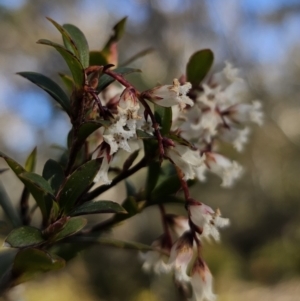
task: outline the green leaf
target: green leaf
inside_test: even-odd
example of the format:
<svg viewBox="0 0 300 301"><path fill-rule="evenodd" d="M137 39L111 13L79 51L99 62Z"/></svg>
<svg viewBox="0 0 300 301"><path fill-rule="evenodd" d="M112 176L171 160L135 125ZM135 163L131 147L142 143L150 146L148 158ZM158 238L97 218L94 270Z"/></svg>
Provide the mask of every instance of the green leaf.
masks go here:
<svg viewBox="0 0 300 301"><path fill-rule="evenodd" d="M154 249L152 247L141 243L129 241L125 241L109 238L105 238L101 237L99 238L81 237L83 238L78 238L78 242L94 243L98 243L102 245L105 245L123 249L130 249L142 251L150 251Z"/></svg>
<svg viewBox="0 0 300 301"><path fill-rule="evenodd" d="M194 145L192 144L187 140L181 137L174 133L170 133L167 135L165 135L169 138L174 141L179 143L179 144L187 146L191 148L191 149L195 149Z"/></svg>
<svg viewBox="0 0 300 301"><path fill-rule="evenodd" d="M99 66L103 66L108 64L108 62L105 56L102 52L103 51L90 51L89 56L89 65L92 66L96 65Z"/></svg>
<svg viewBox="0 0 300 301"><path fill-rule="evenodd" d="M151 135L148 133L139 129L137 129L136 132L138 138L143 139L157 139L152 135Z"/></svg>
<svg viewBox="0 0 300 301"><path fill-rule="evenodd" d="M125 161L123 165L123 171L125 171L129 169L135 160L137 158L139 153L139 149L131 153Z"/></svg>
<svg viewBox="0 0 300 301"><path fill-rule="evenodd" d="M139 212L138 205L135 198L131 196L128 196L122 204L122 206L127 213L126 215L122 214L117 214L113 217L116 222L120 222L131 217L135 215Z"/></svg>
<svg viewBox="0 0 300 301"><path fill-rule="evenodd" d="M213 52L209 49L206 49L198 51L191 56L187 65L186 70L187 81L191 83L193 87L197 87L207 75L213 63L214 57Z"/></svg>
<svg viewBox="0 0 300 301"><path fill-rule="evenodd" d="M11 158L6 155L0 151L0 157L1 157L6 161L9 166L17 176L21 173L26 171L22 166Z"/></svg>
<svg viewBox="0 0 300 301"><path fill-rule="evenodd" d="M8 196L4 187L0 180L0 205L2 208L5 214L8 218L14 227L17 227L22 225L22 223L19 215L13 205L9 197Z"/></svg>
<svg viewBox="0 0 300 301"><path fill-rule="evenodd" d="M71 94L75 85L72 77L69 76L65 74L61 73L59 73L59 75L65 86L68 92Z"/></svg>
<svg viewBox="0 0 300 301"><path fill-rule="evenodd" d="M108 75L104 74L102 74L99 81L98 85L97 90L99 93L116 80L114 79ZM141 70L127 67L122 67L112 70L116 73L124 76L130 74L134 72L141 72Z"/></svg>
<svg viewBox="0 0 300 301"><path fill-rule="evenodd" d="M56 100L67 113L69 115L70 115L71 109L69 98L61 88L58 84L57 84L51 79L39 73L33 72L19 72L17 74L27 79L38 86L50 95L55 100Z"/></svg>
<svg viewBox="0 0 300 301"><path fill-rule="evenodd" d="M79 141L84 141L96 130L102 126L106 127L106 128L110 126L111 124L111 122L107 120L100 120L96 121L88 121L81 124L78 132L77 139L81 140Z"/></svg>
<svg viewBox="0 0 300 301"><path fill-rule="evenodd" d="M158 105L154 104L155 110L155 116L158 122L161 126L161 131L162 135L165 135L169 133L172 125L172 108L170 107L162 107Z"/></svg>
<svg viewBox="0 0 300 301"><path fill-rule="evenodd" d="M78 232L82 229L83 229L87 222L87 220L83 218L79 217L73 217L75 218L70 218L66 223L62 230L54 237L54 240L57 241L69 236L70 236Z"/></svg>
<svg viewBox="0 0 300 301"><path fill-rule="evenodd" d="M24 226L19 228L12 230L5 240L5 244L10 247L15 248L21 248L35 246L39 245L45 242L44 237L43 239L42 233L39 229L29 226Z"/></svg>
<svg viewBox="0 0 300 301"><path fill-rule="evenodd" d="M113 33L111 37L110 37L103 50L104 52L108 52L110 48L110 46L114 43L118 42L122 37L124 33L125 29L126 21L127 21L127 17L126 17L122 19L113 27Z"/></svg>
<svg viewBox="0 0 300 301"><path fill-rule="evenodd" d="M16 255L15 260L13 266L13 274L19 277L15 280L14 285L30 280L33 277L38 273L40 273L57 270L62 269L65 265L65 261L61 258L55 255L49 253L43 250L36 249L32 248L28 248L23 250L22 250Z"/></svg>
<svg viewBox="0 0 300 301"><path fill-rule="evenodd" d="M65 178L63 170L60 164L54 160L50 159L45 163L43 171L43 178L47 180L54 192L56 193L63 182Z"/></svg>
<svg viewBox="0 0 300 301"><path fill-rule="evenodd" d="M63 40L65 47L79 59L79 51L77 47L77 46L69 33L64 27L60 25L49 17L46 18L58 29L58 30L62 35Z"/></svg>
<svg viewBox="0 0 300 301"><path fill-rule="evenodd" d="M63 27L69 34L74 42L79 53L79 58L84 68L87 68L89 65L89 47L86 38L81 30L75 26L71 24L64 24ZM64 37L64 41L66 48L68 44L69 43L65 43L65 39Z"/></svg>
<svg viewBox="0 0 300 301"><path fill-rule="evenodd" d="M154 160L157 156L158 152L158 144L156 139L143 139L144 148L145 156L146 158L150 160Z"/></svg>
<svg viewBox="0 0 300 301"><path fill-rule="evenodd" d="M40 208L43 216L45 220L49 217L53 203L53 199L55 199L52 188L49 184L44 178L37 174L33 173L24 172L20 174L19 173L19 177L32 195Z"/></svg>
<svg viewBox="0 0 300 301"><path fill-rule="evenodd" d="M70 215L73 216L83 215L101 213L127 213L125 209L119 204L115 202L109 201L90 201L81 205L70 212Z"/></svg>
<svg viewBox="0 0 300 301"><path fill-rule="evenodd" d="M167 195L169 196L162 196L154 198L151 198L151 201L146 205L149 206L163 204L170 204L168 203L184 205L185 203L185 199L183 198L172 195Z"/></svg>
<svg viewBox="0 0 300 301"><path fill-rule="evenodd" d="M35 168L36 164L36 158L37 152L37 148L35 147L28 157L25 163L25 170L28 172L33 172Z"/></svg>
<svg viewBox="0 0 300 301"><path fill-rule="evenodd" d="M59 196L59 203L62 209L63 208L65 213L68 213L73 207L77 200L82 194L86 189L88 187L92 184L95 177L100 168L102 160L100 159L96 159L87 162L78 168L68 177L64 186L63 187Z"/></svg>
<svg viewBox="0 0 300 301"><path fill-rule="evenodd" d="M175 193L178 192L181 187L181 183L177 175L172 175L174 176L170 176L161 183L152 191L151 195L151 199L154 199L163 196L167 196Z"/></svg>
<svg viewBox="0 0 300 301"><path fill-rule="evenodd" d="M146 196L149 197L156 185L159 177L161 168L160 163L161 162L152 162L148 167L147 179L146 184Z"/></svg>
<svg viewBox="0 0 300 301"><path fill-rule="evenodd" d="M41 39L36 43L40 44L54 47L62 56L66 62L72 74L74 80L75 86L77 89L81 89L84 84L85 77L84 73L84 69L81 63L77 57L72 53L59 44L49 41L50 40Z"/></svg>

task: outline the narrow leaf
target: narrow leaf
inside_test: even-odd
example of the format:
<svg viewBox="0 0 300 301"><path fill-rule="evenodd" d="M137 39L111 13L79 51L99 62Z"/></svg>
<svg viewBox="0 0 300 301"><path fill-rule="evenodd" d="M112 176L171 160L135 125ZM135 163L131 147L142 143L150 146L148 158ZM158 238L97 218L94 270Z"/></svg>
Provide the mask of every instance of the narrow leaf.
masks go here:
<svg viewBox="0 0 300 301"><path fill-rule="evenodd" d="M99 66L103 66L108 64L108 62L105 56L102 52L103 51L90 51L89 56L89 65L92 66L96 65Z"/></svg>
<svg viewBox="0 0 300 301"><path fill-rule="evenodd" d="M40 245L41 244L45 242L44 238L42 237L42 233L39 229L32 227L28 226L25 226L12 230L5 240L5 244L10 247L15 248L21 248Z"/></svg>
<svg viewBox="0 0 300 301"><path fill-rule="evenodd" d="M59 75L65 86L68 92L71 94L75 85L72 77L69 76L65 74L61 73L59 73Z"/></svg>
<svg viewBox="0 0 300 301"><path fill-rule="evenodd" d="M99 120L97 121L88 121L81 124L79 129L77 138L81 141L85 141L92 133L102 126L107 127L111 125L111 122L107 120Z"/></svg>
<svg viewBox="0 0 300 301"><path fill-rule="evenodd" d="M5 214L14 227L17 227L22 225L21 219L8 196L4 187L0 180L0 205L2 208Z"/></svg>
<svg viewBox="0 0 300 301"><path fill-rule="evenodd" d="M213 63L214 57L213 52L209 49L206 49L198 51L191 56L187 65L186 70L187 81L191 83L193 87L197 87L207 75Z"/></svg>
<svg viewBox="0 0 300 301"><path fill-rule="evenodd" d="M139 129L137 129L136 132L138 138L143 139L157 139L152 135L151 135L148 133Z"/></svg>
<svg viewBox="0 0 300 301"><path fill-rule="evenodd" d="M68 213L72 209L78 198L86 189L88 187L92 184L95 177L101 165L101 159L96 159L87 162L78 168L68 177L64 186L63 187L59 196L59 201L60 207L64 209L64 212Z"/></svg>
<svg viewBox="0 0 300 301"><path fill-rule="evenodd" d="M181 187L181 183L177 175L172 175L174 176L170 176L156 187L152 192L151 195L151 199L154 199L163 196L167 196L175 193L178 192Z"/></svg>
<svg viewBox="0 0 300 301"><path fill-rule="evenodd" d="M74 217L76 218L70 218L66 223L62 230L55 236L54 240L57 241L69 236L70 236L78 232L82 229L83 229L87 222L87 220L83 218L79 217Z"/></svg>
<svg viewBox="0 0 300 301"><path fill-rule="evenodd" d="M35 168L36 164L36 158L37 152L37 148L35 147L28 157L25 163L25 170L28 172L33 172Z"/></svg>
<svg viewBox="0 0 300 301"><path fill-rule="evenodd" d="M21 173L26 171L22 166L11 158L6 155L0 151L0 157L1 157L6 161L9 166L17 176Z"/></svg>
<svg viewBox="0 0 300 301"><path fill-rule="evenodd" d="M57 101L66 112L70 115L71 110L69 98L68 97L58 84L57 84L49 78L39 73L33 72L19 72L17 74L27 79L38 86L46 92Z"/></svg>
<svg viewBox="0 0 300 301"><path fill-rule="evenodd" d="M113 217L116 222L120 222L129 218L135 215L139 212L138 205L135 198L131 196L128 196L122 204L122 206L127 213L126 215L122 214L117 214Z"/></svg>
<svg viewBox="0 0 300 301"><path fill-rule="evenodd" d="M162 135L165 135L169 133L172 125L172 109L171 107L167 107L167 108L159 106L155 104L154 103L155 111L155 115L157 120L161 126L161 131Z"/></svg>
<svg viewBox="0 0 300 301"><path fill-rule="evenodd" d="M160 163L161 162L152 162L148 167L147 179L146 183L146 196L149 197L156 185L159 177L161 168Z"/></svg>
<svg viewBox="0 0 300 301"><path fill-rule="evenodd" d="M67 64L72 74L76 88L78 89L82 88L82 87L84 83L84 69L81 63L77 57L72 53L59 44L49 41L50 40L41 39L36 43L40 44L54 47L62 56Z"/></svg>
<svg viewBox="0 0 300 301"><path fill-rule="evenodd" d="M76 208L70 212L70 215L73 216L101 213L127 213L125 209L119 204L115 202L109 201L89 201Z"/></svg>
<svg viewBox="0 0 300 301"><path fill-rule="evenodd" d="M86 38L80 29L75 26L71 24L65 24L64 23L63 28L68 32L75 44L79 54L79 58L84 68L87 68L89 65L89 47ZM64 37L64 43L67 48L68 43L66 43L65 44L65 40L67 42L67 41Z"/></svg>
<svg viewBox="0 0 300 301"><path fill-rule="evenodd" d="M135 150L135 151L131 153L125 161L123 165L123 171L125 171L129 169L135 160L138 156L139 152L139 150Z"/></svg>

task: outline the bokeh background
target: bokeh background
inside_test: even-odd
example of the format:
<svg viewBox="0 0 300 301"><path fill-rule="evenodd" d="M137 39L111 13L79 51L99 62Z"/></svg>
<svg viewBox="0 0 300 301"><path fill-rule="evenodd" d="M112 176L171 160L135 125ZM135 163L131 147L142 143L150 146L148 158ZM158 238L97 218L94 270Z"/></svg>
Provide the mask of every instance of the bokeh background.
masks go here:
<svg viewBox="0 0 300 301"><path fill-rule="evenodd" d="M221 301L250 300L299 301L300 289L300 59L300 0L292 0L101 0L72 1L66 0L53 1L39 0L0 0L0 149L22 163L33 147L38 146L38 173L48 157L57 158L61 152L55 145L65 147L67 134L70 127L67 118L46 94L30 83L14 74L19 71L34 71L43 73L59 81L57 71L63 71L67 68L54 50L35 43L40 37L59 42L59 34L44 16L49 16L61 24L74 23L86 34L91 49L99 49L110 35L112 26L125 15L129 17L125 36L119 44L121 62L140 50L151 47L156 51L137 61L132 65L143 70L142 76L131 78L141 87L151 87L158 82L167 83L184 73L187 60L192 53L203 48L211 48L215 54L214 71L221 70L226 59L241 69L241 74L248 82L253 98L262 100L265 113L264 127L254 127L249 145L241 155L230 148L224 148L224 152L245 166L246 174L232 189L226 190L220 187L220 180L212 176L207 183L198 185L192 189L193 196L214 208L219 207L224 216L231 218L231 227L223 232L222 245L206 245L205 256L215 277L215 287ZM117 250L96 245L73 261L63 272L47 275L17 288L10 296L10 300L125 300L180 300L167 277L154 278L143 274L140 270L141 264L135 251ZM158 210L152 208L113 231L115 236L150 244L161 232ZM22 188L10 171L0 175L12 199L17 202ZM116 201L122 201L118 196L125 187L121 185L107 196ZM168 212L178 212L178 208L170 206ZM139 186L137 175L133 179ZM1 159L0 168L5 166Z"/></svg>

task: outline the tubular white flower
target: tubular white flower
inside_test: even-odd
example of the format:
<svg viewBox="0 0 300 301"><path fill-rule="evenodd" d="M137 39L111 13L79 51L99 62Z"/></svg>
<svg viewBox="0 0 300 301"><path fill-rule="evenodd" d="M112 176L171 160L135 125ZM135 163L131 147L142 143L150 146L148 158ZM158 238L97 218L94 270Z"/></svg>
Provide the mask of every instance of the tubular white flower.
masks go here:
<svg viewBox="0 0 300 301"><path fill-rule="evenodd" d="M225 141L233 144L234 148L238 151L240 152L243 150L244 146L248 141L248 138L250 133L250 129L247 127L241 130L233 127L232 126L228 129L229 128L222 128L221 132L220 133L220 138Z"/></svg>
<svg viewBox="0 0 300 301"><path fill-rule="evenodd" d="M185 180L192 179L195 177L195 171L194 169L205 163L203 163L203 159L204 158L200 157L199 151L195 151L191 150L188 146L182 145L175 143L175 147L169 147L166 152L166 154L183 173L184 175L183 179Z"/></svg>
<svg viewBox="0 0 300 301"><path fill-rule="evenodd" d="M187 300L192 301L214 301L216 300L216 296L213 292L213 278L209 269L205 263L202 261L200 264L197 260L196 262L193 269L191 278L191 282L193 293L192 297Z"/></svg>
<svg viewBox="0 0 300 301"><path fill-rule="evenodd" d="M105 154L104 154L102 163L99 171L96 176L94 180L96 182L101 181L105 184L107 184L107 185L111 183L111 181L108 177L108 172L110 164L109 165L110 161L108 160L108 156Z"/></svg>
<svg viewBox="0 0 300 301"><path fill-rule="evenodd" d="M187 271L190 264L194 256L193 239L192 233L190 232L185 232L176 242L173 246L171 250L170 258L169 263L171 267L174 272L175 278L178 282L189 282L191 278L187 275Z"/></svg>
<svg viewBox="0 0 300 301"><path fill-rule="evenodd" d="M212 237L216 241L220 241L220 235L218 229L225 227L229 225L229 219L221 217L220 209L215 211L210 207L202 203L196 202L192 202L194 203L189 204L189 212L191 220L196 226L202 230L200 238L205 238L209 240Z"/></svg>
<svg viewBox="0 0 300 301"><path fill-rule="evenodd" d="M118 106L119 115L124 116L125 116L127 120L137 119L141 119L138 115L139 108L140 108L138 99L137 98L135 91L131 91L133 90L129 88L126 88L123 92L121 96L119 101Z"/></svg>
<svg viewBox="0 0 300 301"><path fill-rule="evenodd" d="M231 187L238 178L242 175L243 169L241 165L234 161L231 161L227 158L219 154L212 152L206 152L205 160L206 168L202 167L197 170L197 175L200 181L201 180L205 179L204 172L207 170L209 170L217 175L223 179L221 186L226 187Z"/></svg>
<svg viewBox="0 0 300 301"><path fill-rule="evenodd" d="M165 85L156 87L146 92L152 101L161 106L166 107L170 107L179 104L182 109L187 105L193 106L193 101L186 95L191 88L192 87L190 83L185 83L184 85L180 85L179 81L176 79L173 80L173 85Z"/></svg>
<svg viewBox="0 0 300 301"><path fill-rule="evenodd" d="M171 214L168 214L167 217L167 221L172 231L175 235L174 235L176 240L177 239L185 233L185 232L190 230L189 222L187 217L183 216L179 216Z"/></svg>

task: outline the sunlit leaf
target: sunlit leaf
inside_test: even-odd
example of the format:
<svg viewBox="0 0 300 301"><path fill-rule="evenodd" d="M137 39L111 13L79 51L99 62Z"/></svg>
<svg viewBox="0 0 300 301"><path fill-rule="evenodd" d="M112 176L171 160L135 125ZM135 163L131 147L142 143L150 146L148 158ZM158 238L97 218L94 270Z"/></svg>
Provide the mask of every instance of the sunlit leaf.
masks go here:
<svg viewBox="0 0 300 301"><path fill-rule="evenodd" d="M105 56L102 52L103 51L90 51L89 56L89 65L92 66L96 65L99 66L103 66L108 64L108 62Z"/></svg>
<svg viewBox="0 0 300 301"><path fill-rule="evenodd" d="M46 92L57 101L66 112L70 115L71 110L69 98L68 97L58 84L57 84L49 78L39 73L33 72L20 72L16 74L18 74L27 79L38 86Z"/></svg>
<svg viewBox="0 0 300 301"><path fill-rule="evenodd" d="M1 157L6 161L9 166L17 176L21 173L26 171L21 165L11 158L0 151L0 157Z"/></svg>
<svg viewBox="0 0 300 301"><path fill-rule="evenodd" d="M193 87L197 87L207 75L213 63L214 57L213 52L209 49L205 49L198 51L191 56L187 65L186 70L187 81L191 83Z"/></svg>
<svg viewBox="0 0 300 301"><path fill-rule="evenodd" d="M29 226L22 226L24 227L17 228L11 231L10 233L5 240L5 244L13 248L21 248L40 245L41 244L45 242L44 237L43 239L42 233L39 229Z"/></svg>
<svg viewBox="0 0 300 301"><path fill-rule="evenodd" d="M72 77L69 76L65 74L61 73L59 73L59 75L63 82L68 92L71 94L75 85Z"/></svg>
<svg viewBox="0 0 300 301"><path fill-rule="evenodd" d="M50 40L41 39L36 43L40 44L54 47L62 56L66 62L72 74L76 88L79 89L83 87L85 77L84 76L84 69L81 63L77 57L72 53L68 50L66 49L62 46L56 43L49 41Z"/></svg>
<svg viewBox="0 0 300 301"><path fill-rule="evenodd" d="M37 148L35 147L26 160L25 165L25 170L28 172L33 172L35 168L36 164Z"/></svg>
<svg viewBox="0 0 300 301"><path fill-rule="evenodd" d="M71 216L85 215L89 214L104 213L127 213L125 209L119 204L115 202L109 201L89 201L77 207L73 210L70 213Z"/></svg>
<svg viewBox="0 0 300 301"><path fill-rule="evenodd" d="M61 191L59 195L59 203L62 209L63 208L65 213L68 213L73 207L77 200L90 184L92 184L95 177L100 168L102 159L96 159L87 162L78 168L67 178L66 182Z"/></svg>
<svg viewBox="0 0 300 301"><path fill-rule="evenodd" d="M89 48L88 43L86 38L80 29L75 26L71 24L64 24L63 27L69 34L75 44L79 54L79 58L84 68L87 68L89 65ZM68 47L69 43L65 43L68 42L64 37L64 42L66 47L70 50Z"/></svg>

